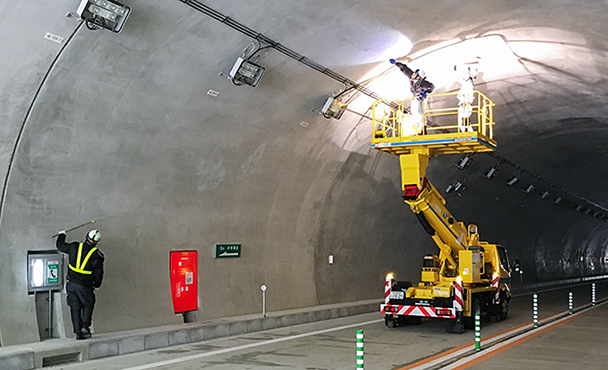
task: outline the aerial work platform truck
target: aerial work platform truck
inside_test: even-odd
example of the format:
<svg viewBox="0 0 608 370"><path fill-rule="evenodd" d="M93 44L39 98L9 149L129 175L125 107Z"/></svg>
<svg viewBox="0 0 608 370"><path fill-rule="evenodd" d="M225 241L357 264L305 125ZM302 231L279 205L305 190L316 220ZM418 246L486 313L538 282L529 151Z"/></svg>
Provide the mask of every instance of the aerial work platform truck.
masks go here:
<svg viewBox="0 0 608 370"><path fill-rule="evenodd" d="M446 332L462 333L465 327L473 328L475 313L487 315L498 321L506 319L511 296L510 281L510 268L506 250L501 246L480 240L478 227L473 224L466 225L456 220L445 206L446 200L425 176L430 157L437 155L495 151L497 144L493 137L493 102L479 91L474 91L475 97L464 126L455 119L459 112L456 93L449 93L429 95L423 108L424 128L421 134L412 128L411 117L405 108L409 106L409 100L378 100L373 105L373 133L371 143L372 148L398 156L400 161L403 197L425 230L440 249L438 254L429 254L424 257L420 281L417 285L397 281L392 273L387 275L385 286L385 302L380 306L387 326L393 327L420 323L422 318L447 319ZM433 103L434 110L426 104L430 98Z"/></svg>

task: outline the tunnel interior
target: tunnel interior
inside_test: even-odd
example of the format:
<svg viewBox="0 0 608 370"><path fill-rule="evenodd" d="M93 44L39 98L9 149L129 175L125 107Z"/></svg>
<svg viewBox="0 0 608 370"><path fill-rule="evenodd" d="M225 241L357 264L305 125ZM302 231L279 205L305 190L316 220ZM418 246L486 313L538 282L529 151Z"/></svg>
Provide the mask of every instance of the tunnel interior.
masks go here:
<svg viewBox="0 0 608 370"><path fill-rule="evenodd" d="M98 292L93 327L100 333L182 322L171 306L168 262L170 250L197 250L199 255L199 293L197 317L201 320L255 313L261 309L261 285L267 285L268 311L381 298L385 273L391 271L404 280L418 281L423 256L437 249L402 199L398 158L370 148L372 129L370 110L375 97L398 98L408 93L408 79L387 61L392 58L425 71L439 94L459 89L453 67L459 63L475 64L479 70L474 86L494 101L496 152L468 154L467 166L460 166L464 153L432 157L426 174L447 201L447 207L460 222L478 224L482 240L504 245L511 259L519 259L525 285L608 273L608 223L606 147L608 27L604 21L608 6L605 2L559 0L551 6L520 1L482 1L403 4L390 1L236 1L127 0L132 12L119 33L101 29L93 31L74 14L80 0L44 0L35 2L4 2L0 7L0 178L4 179L0 209L0 346L41 341L35 296L27 292L27 251L54 249L54 233L93 219L103 236L99 246L106 257L104 285ZM257 86L238 86L227 78L237 59L255 51L250 61L266 69ZM328 98L338 96L349 105L340 120L318 114ZM223 243L240 243L243 255L230 259L214 259L214 246ZM87 227L68 232L68 240L83 240Z"/></svg>

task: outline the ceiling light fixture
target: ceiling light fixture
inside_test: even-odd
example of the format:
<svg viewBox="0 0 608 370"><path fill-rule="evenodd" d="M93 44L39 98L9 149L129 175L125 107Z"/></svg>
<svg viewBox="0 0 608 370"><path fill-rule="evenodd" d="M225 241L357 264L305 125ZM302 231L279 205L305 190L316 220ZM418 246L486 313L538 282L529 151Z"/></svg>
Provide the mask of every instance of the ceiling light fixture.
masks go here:
<svg viewBox="0 0 608 370"><path fill-rule="evenodd" d="M459 162L457 166L458 169L462 170L466 168L470 163L470 157L469 155L465 155Z"/></svg>
<svg viewBox="0 0 608 370"><path fill-rule="evenodd" d="M347 104L342 102L334 97L329 97L321 110L322 115L326 118L340 119L347 107Z"/></svg>
<svg viewBox="0 0 608 370"><path fill-rule="evenodd" d="M486 179L491 179L496 176L497 172L497 167L495 166L491 168L483 175Z"/></svg>
<svg viewBox="0 0 608 370"><path fill-rule="evenodd" d="M238 57L229 74L229 79L233 81L237 85L243 85L243 84L255 87L257 86L265 72L265 68L257 64L251 62L243 57Z"/></svg>
<svg viewBox="0 0 608 370"><path fill-rule="evenodd" d="M519 180L519 178L517 175L508 180L506 182L507 185L511 186Z"/></svg>
<svg viewBox="0 0 608 370"><path fill-rule="evenodd" d="M127 6L112 0L82 0L78 7L77 12L78 16L86 22L87 28L94 30L101 28L117 33L121 31L131 12L131 8Z"/></svg>

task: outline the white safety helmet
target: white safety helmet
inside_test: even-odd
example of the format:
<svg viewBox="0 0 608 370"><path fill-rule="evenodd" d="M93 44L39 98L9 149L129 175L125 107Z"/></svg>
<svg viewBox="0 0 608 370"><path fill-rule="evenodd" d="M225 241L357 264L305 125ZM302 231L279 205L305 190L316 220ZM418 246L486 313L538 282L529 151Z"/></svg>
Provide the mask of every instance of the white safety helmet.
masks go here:
<svg viewBox="0 0 608 370"><path fill-rule="evenodd" d="M100 241L100 234L99 230L96 229L90 230L87 235L87 239L90 243L94 244Z"/></svg>
<svg viewBox="0 0 608 370"><path fill-rule="evenodd" d="M420 78L423 79L426 77L426 72L424 70L420 69L416 69L416 71L415 71Z"/></svg>

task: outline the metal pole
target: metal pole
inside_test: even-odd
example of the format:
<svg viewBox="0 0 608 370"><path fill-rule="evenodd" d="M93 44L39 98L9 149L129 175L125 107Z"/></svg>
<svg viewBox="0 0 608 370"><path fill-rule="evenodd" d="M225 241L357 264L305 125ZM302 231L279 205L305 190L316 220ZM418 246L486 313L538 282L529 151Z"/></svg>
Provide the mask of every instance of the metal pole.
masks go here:
<svg viewBox="0 0 608 370"><path fill-rule="evenodd" d="M569 302L568 307L570 316L572 313L573 315L573 293L571 292L569 292Z"/></svg>
<svg viewBox="0 0 608 370"><path fill-rule="evenodd" d="M262 310L263 308L263 316L265 319L266 315L266 293L267 287L266 285L262 285L261 288L263 295L263 305Z"/></svg>
<svg viewBox="0 0 608 370"><path fill-rule="evenodd" d="M592 283L592 305L595 305L596 303L596 287L595 283Z"/></svg>
<svg viewBox="0 0 608 370"><path fill-rule="evenodd" d="M481 346L480 321L480 313L476 311L475 316L475 348L476 352L481 350Z"/></svg>
<svg viewBox="0 0 608 370"><path fill-rule="evenodd" d="M87 222L77 226L70 228L64 231L66 232L66 233L77 229L79 228L95 222L94 220L89 221L91 222ZM60 234L56 234L52 236L52 238L56 237Z"/></svg>
<svg viewBox="0 0 608 370"><path fill-rule="evenodd" d="M364 369L364 355L363 330L359 329L356 334L356 344L357 348L356 353L356 369Z"/></svg>
<svg viewBox="0 0 608 370"><path fill-rule="evenodd" d="M534 320L533 326L534 328L538 327L538 295L535 293L533 296L533 322Z"/></svg>
<svg viewBox="0 0 608 370"><path fill-rule="evenodd" d="M53 291L49 290L49 294L48 299L49 303L48 312L49 312L48 319L48 338L52 338L52 292Z"/></svg>

